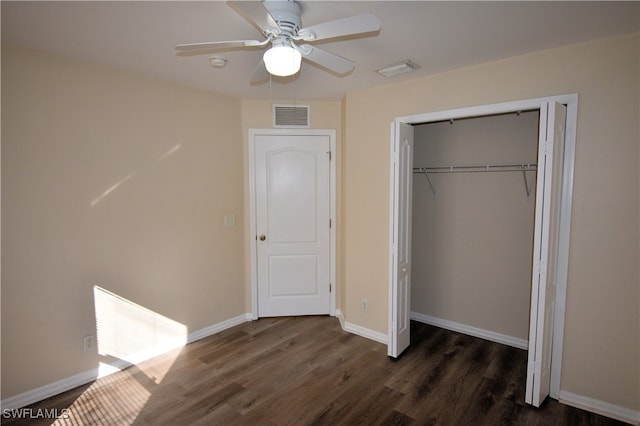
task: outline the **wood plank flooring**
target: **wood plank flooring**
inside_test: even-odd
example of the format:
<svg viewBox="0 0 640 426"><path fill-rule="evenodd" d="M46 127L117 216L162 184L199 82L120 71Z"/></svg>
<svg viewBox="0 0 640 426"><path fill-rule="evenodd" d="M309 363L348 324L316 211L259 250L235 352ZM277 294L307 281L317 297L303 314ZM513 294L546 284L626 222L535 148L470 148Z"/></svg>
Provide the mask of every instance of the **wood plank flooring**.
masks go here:
<svg viewBox="0 0 640 426"><path fill-rule="evenodd" d="M33 405L32 412L42 409L56 409L65 415L54 424L67 425L407 425L611 425L622 423L548 400L538 409L524 405L524 386L526 367L526 351L517 349L419 323L412 323L412 346L397 361L386 356L386 346L342 331L336 318L309 317L266 318L240 325L144 363ZM3 420L2 425L50 425L52 420Z"/></svg>

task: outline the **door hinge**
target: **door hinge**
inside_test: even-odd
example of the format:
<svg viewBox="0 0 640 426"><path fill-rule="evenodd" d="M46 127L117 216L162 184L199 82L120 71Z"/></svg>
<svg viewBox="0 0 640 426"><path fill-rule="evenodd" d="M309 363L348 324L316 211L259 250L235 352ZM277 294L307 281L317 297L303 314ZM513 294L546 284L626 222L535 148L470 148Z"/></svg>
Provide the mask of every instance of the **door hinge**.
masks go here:
<svg viewBox="0 0 640 426"><path fill-rule="evenodd" d="M543 149L544 153L544 155L547 155L552 152L553 147L552 144L552 140L547 136L546 136Z"/></svg>
<svg viewBox="0 0 640 426"><path fill-rule="evenodd" d="M329 291L331 294L332 290L332 285L330 282L329 287Z"/></svg>
<svg viewBox="0 0 640 426"><path fill-rule="evenodd" d="M329 219L329 228L332 228L332 219Z"/></svg>
<svg viewBox="0 0 640 426"><path fill-rule="evenodd" d="M333 160L332 159L332 153L331 151L327 151L327 152L329 156L329 161Z"/></svg>
<svg viewBox="0 0 640 426"><path fill-rule="evenodd" d="M539 276L543 276L546 275L546 262L543 260L538 260L537 262L536 260L534 267L536 268L535 270Z"/></svg>

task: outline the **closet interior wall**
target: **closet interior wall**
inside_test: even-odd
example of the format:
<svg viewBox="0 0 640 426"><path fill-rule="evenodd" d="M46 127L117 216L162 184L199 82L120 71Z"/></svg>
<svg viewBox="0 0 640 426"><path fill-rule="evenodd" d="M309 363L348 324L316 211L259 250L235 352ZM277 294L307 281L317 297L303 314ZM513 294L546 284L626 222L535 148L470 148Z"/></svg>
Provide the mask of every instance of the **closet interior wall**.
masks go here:
<svg viewBox="0 0 640 426"><path fill-rule="evenodd" d="M429 174L430 185L423 173L414 173L413 195L411 312L520 339L527 340L530 307L536 171L526 172L530 193L528 197L522 171L507 172L437 173ZM539 110L525 112L415 125L414 168L427 167L516 164L536 164L537 158Z"/></svg>

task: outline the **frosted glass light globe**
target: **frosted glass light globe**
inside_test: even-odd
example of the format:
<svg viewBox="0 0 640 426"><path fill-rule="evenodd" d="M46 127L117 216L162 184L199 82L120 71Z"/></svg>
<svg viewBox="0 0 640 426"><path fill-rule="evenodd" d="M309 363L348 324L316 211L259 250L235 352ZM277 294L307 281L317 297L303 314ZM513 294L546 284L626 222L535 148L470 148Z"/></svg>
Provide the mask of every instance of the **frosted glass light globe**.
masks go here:
<svg viewBox="0 0 640 426"><path fill-rule="evenodd" d="M288 76L296 74L300 70L301 62L301 53L297 50L289 46L281 45L272 47L264 53L263 59L267 70L270 74L278 76Z"/></svg>

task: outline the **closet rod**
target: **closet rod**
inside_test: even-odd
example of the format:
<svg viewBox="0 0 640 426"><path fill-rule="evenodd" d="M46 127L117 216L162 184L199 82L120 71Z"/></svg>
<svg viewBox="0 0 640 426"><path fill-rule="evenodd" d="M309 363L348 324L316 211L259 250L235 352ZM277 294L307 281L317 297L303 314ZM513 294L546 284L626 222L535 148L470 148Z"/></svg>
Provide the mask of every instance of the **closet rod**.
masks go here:
<svg viewBox="0 0 640 426"><path fill-rule="evenodd" d="M430 173L466 173L489 172L521 172L523 177L525 188L525 192L528 199L530 197L533 183L529 184L526 172L529 171L537 171L537 164L510 164L506 165L480 165L458 166L421 167L413 167L413 173L420 173L424 175L428 183L434 198L437 198L437 192L429 176Z"/></svg>
<svg viewBox="0 0 640 426"><path fill-rule="evenodd" d="M537 170L537 164L508 164L504 165L476 165L454 166L417 167L413 167L413 173L463 173L486 172L510 172L533 171Z"/></svg>

